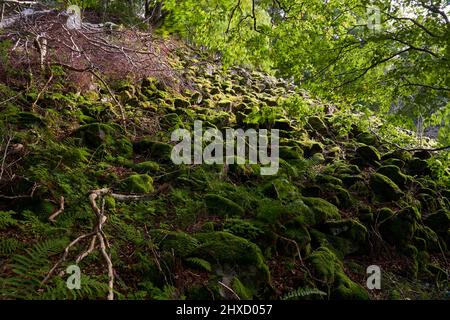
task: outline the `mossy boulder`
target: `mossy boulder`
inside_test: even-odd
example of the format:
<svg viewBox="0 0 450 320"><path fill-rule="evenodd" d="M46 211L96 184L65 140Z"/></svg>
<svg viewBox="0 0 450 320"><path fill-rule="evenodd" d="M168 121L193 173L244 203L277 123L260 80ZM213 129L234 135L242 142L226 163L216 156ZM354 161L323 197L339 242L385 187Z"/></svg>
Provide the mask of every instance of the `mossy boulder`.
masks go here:
<svg viewBox="0 0 450 320"><path fill-rule="evenodd" d="M337 300L368 300L370 299L367 291L360 285L352 280L342 272L338 272L336 276L336 280L335 287L331 293L331 298Z"/></svg>
<svg viewBox="0 0 450 320"><path fill-rule="evenodd" d="M386 153L382 156L382 160L395 159L402 160L400 161L407 162L412 159L412 156L410 152L402 150L397 150Z"/></svg>
<svg viewBox="0 0 450 320"><path fill-rule="evenodd" d="M322 144L316 141L312 140L301 140L297 142L299 143L298 144L303 151L304 156L305 158L309 158L318 153L323 153L323 148Z"/></svg>
<svg viewBox="0 0 450 320"><path fill-rule="evenodd" d="M219 232L201 233L194 236L200 243L198 247L192 252L192 256L198 257L206 260L220 268L227 266L233 268L239 272L239 276L241 280L248 279L257 282L263 282L268 283L270 280L270 272L260 248L255 244L245 239L223 231L217 231Z"/></svg>
<svg viewBox="0 0 450 320"><path fill-rule="evenodd" d="M376 171L379 173L383 175L388 177L400 187L404 187L406 184L408 180L406 175L405 175L401 172L400 168L394 165L384 165L386 166L382 166Z"/></svg>
<svg viewBox="0 0 450 320"><path fill-rule="evenodd" d="M325 228L327 232L335 236L339 236L350 240L356 244L363 247L366 242L368 235L367 228L358 221L354 219L344 219L346 220L331 221L325 222Z"/></svg>
<svg viewBox="0 0 450 320"><path fill-rule="evenodd" d="M405 162L402 160L394 158L390 158L385 160L384 161L383 159L382 164L386 166L392 166L390 165L396 166L400 168L403 168L405 166Z"/></svg>
<svg viewBox="0 0 450 320"><path fill-rule="evenodd" d="M350 279L343 271L343 264L332 250L324 246L321 246L316 250L307 258L306 262L311 266L311 270L315 278L319 279L322 283L327 285L325 287L331 288L331 295L332 299L341 300L365 300L369 299L367 291L361 286Z"/></svg>
<svg viewBox="0 0 450 320"><path fill-rule="evenodd" d="M379 140L378 137L372 134L367 132L364 132L357 135L356 139L357 141L366 145L376 146L379 144Z"/></svg>
<svg viewBox="0 0 450 320"><path fill-rule="evenodd" d="M372 190L376 196L380 201L395 201L400 199L404 194L396 184L390 179L384 175L378 173L374 173L370 178L370 186Z"/></svg>
<svg viewBox="0 0 450 320"><path fill-rule="evenodd" d="M187 233L181 232L162 230L155 230L151 232L153 240L157 245L159 250L169 252L170 254L174 253L178 257L184 258L190 256L195 249L199 246L199 241L195 238Z"/></svg>
<svg viewBox="0 0 450 320"><path fill-rule="evenodd" d="M417 228L417 223L420 219L420 215L417 209L413 207L406 207L395 214L391 217L386 219L381 223L380 227L380 231L383 238L390 243L394 245L400 245L409 243L412 239Z"/></svg>
<svg viewBox="0 0 450 320"><path fill-rule="evenodd" d="M415 175L420 176L427 176L431 174L431 170L427 161L422 159L416 158L411 159L413 160L408 161L407 166L406 165L409 174L415 176Z"/></svg>
<svg viewBox="0 0 450 320"><path fill-rule="evenodd" d="M205 204L207 208L210 215L228 216L230 217L237 216L241 216L245 213L244 209L233 201L225 197L219 195L213 194L207 194L205 197Z"/></svg>
<svg viewBox="0 0 450 320"><path fill-rule="evenodd" d="M133 150L137 153L146 154L150 154L152 158L166 161L170 161L171 154L172 150L172 145L166 143L155 141L149 138L145 138L139 141L138 141L133 144Z"/></svg>
<svg viewBox="0 0 450 320"><path fill-rule="evenodd" d="M450 228L450 211L444 209L440 209L434 213L429 215L424 218L424 224L431 228L433 230L438 233L448 233L448 232Z"/></svg>
<svg viewBox="0 0 450 320"><path fill-rule="evenodd" d="M366 162L372 164L376 162L381 160L381 158L380 154L376 148L372 146L364 145L358 148L357 148L356 152L359 157Z"/></svg>
<svg viewBox="0 0 450 320"><path fill-rule="evenodd" d="M179 109L186 109L191 107L191 105L190 101L187 100L182 98L176 98L173 102L173 104L174 108Z"/></svg>
<svg viewBox="0 0 450 320"><path fill-rule="evenodd" d="M314 276L322 282L327 284L332 285L335 281L336 274L342 270L342 263L334 253L328 247L322 246L312 252L305 262L311 266L311 270Z"/></svg>
<svg viewBox="0 0 450 320"><path fill-rule="evenodd" d="M92 123L81 126L74 134L75 137L80 139L83 144L90 148L95 149L102 147L107 151L117 155L121 155L125 157L131 157L133 150L131 141L121 133L121 129L115 124Z"/></svg>
<svg viewBox="0 0 450 320"><path fill-rule="evenodd" d="M160 166L157 162L151 161L145 161L140 163L139 163L134 166L136 172L146 174L144 173L151 174L158 172L160 170Z"/></svg>
<svg viewBox="0 0 450 320"><path fill-rule="evenodd" d="M316 116L313 116L308 118L307 122L310 128L315 131L321 134L326 134L328 129L324 122L321 118Z"/></svg>
<svg viewBox="0 0 450 320"><path fill-rule="evenodd" d="M280 146L279 149L279 156L281 159L288 160L295 160L302 159L303 153L301 149L295 147L285 146Z"/></svg>
<svg viewBox="0 0 450 320"><path fill-rule="evenodd" d="M149 175L145 174L133 174L123 181L121 184L123 190L131 193L140 194L145 194L152 193L154 190L153 184L153 180Z"/></svg>
<svg viewBox="0 0 450 320"><path fill-rule="evenodd" d="M306 206L311 210L314 216L314 224L320 224L326 221L334 219L341 219L338 208L334 205L325 200L320 198L310 197L302 197L301 199Z"/></svg>

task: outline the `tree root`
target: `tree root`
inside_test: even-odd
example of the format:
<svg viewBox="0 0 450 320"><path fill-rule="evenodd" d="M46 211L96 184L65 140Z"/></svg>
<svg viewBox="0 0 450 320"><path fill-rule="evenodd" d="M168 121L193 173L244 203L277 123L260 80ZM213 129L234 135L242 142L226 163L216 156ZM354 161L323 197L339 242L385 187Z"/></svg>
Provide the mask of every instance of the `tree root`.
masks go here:
<svg viewBox="0 0 450 320"><path fill-rule="evenodd" d="M149 197L149 195L139 196L133 195L115 194L108 188L103 188L105 189L93 190L89 196L89 200L91 207L98 219L97 223L91 231L80 236L74 240L65 248L62 256L50 270L42 282L43 285L50 279L57 269L68 257L70 249L82 240L90 237L90 243L86 250L79 254L76 260L76 264L78 264L89 255L90 255L98 246L106 263L108 272L108 293L107 300L114 300L114 283L115 273L111 258L110 245L106 236L103 230L103 227L107 220L105 212L105 201L104 196L109 195L118 200L123 201L130 200L132 201L144 199ZM61 201L61 209L56 212L50 217L52 222L64 209L64 199L62 196Z"/></svg>

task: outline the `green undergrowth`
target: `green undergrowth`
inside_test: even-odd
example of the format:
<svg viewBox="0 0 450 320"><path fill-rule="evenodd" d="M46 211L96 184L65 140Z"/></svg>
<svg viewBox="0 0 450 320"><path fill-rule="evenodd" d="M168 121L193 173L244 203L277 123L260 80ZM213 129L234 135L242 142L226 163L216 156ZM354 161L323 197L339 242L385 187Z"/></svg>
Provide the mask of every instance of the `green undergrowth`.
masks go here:
<svg viewBox="0 0 450 320"><path fill-rule="evenodd" d="M108 218L103 230L111 244L111 258L117 275L114 288L117 299L237 299L331 299L446 298L449 268L447 264L450 241L450 179L448 153L403 152L369 130L376 124L386 140L414 143L414 135L384 127L381 119L374 120L347 105L337 105L334 112L330 112L330 104L311 97L301 89L259 72L237 69L229 73L214 65L212 73L204 73L208 59L190 59L193 52L186 50L178 62L186 71L184 76L191 89L179 93L151 77L139 83L111 85L124 107L126 127L105 90L77 95L53 86L43 94L33 111L30 107L37 94L20 95L0 106L1 154L5 154L0 186L0 256L3 261L0 270L0 299L101 299L107 296L107 272L100 252L96 250L79 264L83 274L81 290L68 290L65 285L66 275L57 274L46 284L41 283L44 276L58 259L69 242L92 229L97 221L88 199L90 190L109 188L117 193L143 197L133 201L123 201L107 196L103 205ZM280 169L275 176L261 176L259 165L174 165L170 158L173 145L170 141L172 131L181 128L192 129L194 120L202 120L205 128L280 129ZM380 291L367 290L365 268L380 264L387 280ZM88 243L82 241L83 246L76 246L60 269L65 270ZM15 96L21 88L0 88L2 99ZM59 208L64 196L64 210L53 224L47 218Z"/></svg>

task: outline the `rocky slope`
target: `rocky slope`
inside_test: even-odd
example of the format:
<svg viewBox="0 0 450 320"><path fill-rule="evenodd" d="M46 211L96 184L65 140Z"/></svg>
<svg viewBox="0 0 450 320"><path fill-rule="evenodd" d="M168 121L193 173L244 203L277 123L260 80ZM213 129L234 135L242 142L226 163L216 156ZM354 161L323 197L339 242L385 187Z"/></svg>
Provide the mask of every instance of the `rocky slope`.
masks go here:
<svg viewBox="0 0 450 320"><path fill-rule="evenodd" d="M72 247L67 258L45 284L40 283L71 241L95 227L97 220L89 200L92 189L109 188L101 203L106 220L102 229L109 245L114 273L115 297L121 299L280 299L369 299L446 298L448 284L450 233L450 188L438 183L433 171L434 157L428 152L407 152L381 141L372 131L382 120L375 118L367 119L342 105L336 106L309 97L307 93L291 84L258 72L236 67L226 71L201 53L182 47L174 67L183 70L184 90L176 91L154 78L146 78L140 84L117 81L111 86L124 109L126 128L113 100L105 88L80 94L67 92L62 85L53 87L39 97L38 108L29 109L38 93L20 94L20 89L1 85L3 99L0 116L3 160L0 184L0 299L21 298L49 299L76 298L105 299L108 293L108 270L100 250L95 249L81 262L82 284L80 291L66 289L67 274L59 274L90 246L85 238ZM260 176L258 165L174 165L169 157L173 146L169 136L177 128L192 129L194 120L203 120L204 127L227 128L280 129L280 170L276 176ZM373 264L382 269L382 290L368 290L366 269ZM391 135L399 140L415 138L394 130ZM110 193L138 196L120 200ZM59 211L54 223L48 217Z"/></svg>

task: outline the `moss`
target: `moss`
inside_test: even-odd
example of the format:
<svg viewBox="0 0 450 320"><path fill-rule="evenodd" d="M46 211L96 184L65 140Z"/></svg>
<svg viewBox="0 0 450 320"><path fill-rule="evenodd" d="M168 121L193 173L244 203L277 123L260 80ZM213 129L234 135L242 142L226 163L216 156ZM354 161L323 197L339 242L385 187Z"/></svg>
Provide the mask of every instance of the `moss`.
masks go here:
<svg viewBox="0 0 450 320"><path fill-rule="evenodd" d="M378 151L375 147L371 146L363 145L356 150L356 152L361 158L367 162L372 164L376 161L380 161L381 157Z"/></svg>
<svg viewBox="0 0 450 320"><path fill-rule="evenodd" d="M414 176L414 175L423 176L429 175L431 174L431 170L426 160L423 160L418 158L414 158L408 162L407 165L407 169L409 173L410 174Z"/></svg>
<svg viewBox="0 0 450 320"><path fill-rule="evenodd" d="M222 100L218 102L218 107L225 110L230 110L232 106L232 102L229 100Z"/></svg>
<svg viewBox="0 0 450 320"><path fill-rule="evenodd" d="M302 197L301 199L308 208L313 212L314 216L314 224L319 224L332 219L340 219L340 216L338 208L324 199L311 197Z"/></svg>
<svg viewBox="0 0 450 320"><path fill-rule="evenodd" d="M390 158L383 161L382 162L383 165L389 166L391 165L396 166L400 168L403 168L405 166L405 162L402 160L394 158Z"/></svg>
<svg viewBox="0 0 450 320"><path fill-rule="evenodd" d="M301 250L304 255L309 255L311 248L311 238L310 234L306 225L301 222L301 219L295 219L291 222L284 224L285 229L282 234L287 238L296 241L296 247L291 247L291 253L295 256L298 254L297 249ZM282 242L284 250L291 244L284 242Z"/></svg>
<svg viewBox="0 0 450 320"><path fill-rule="evenodd" d="M343 184L342 180L333 176L324 174L318 174L315 178L315 180L317 183L324 184L328 183L339 186L342 186Z"/></svg>
<svg viewBox="0 0 450 320"><path fill-rule="evenodd" d="M303 151L304 155L304 157L309 158L315 154L317 153L321 153L323 152L323 148L322 144L316 141L305 139L307 140L302 140L298 142L298 144Z"/></svg>
<svg viewBox="0 0 450 320"><path fill-rule="evenodd" d="M234 216L242 216L245 212L243 208L231 200L221 196L213 194L207 194L205 197L205 204L208 210L208 213L212 215L227 216L231 217Z"/></svg>
<svg viewBox="0 0 450 320"><path fill-rule="evenodd" d="M9 121L16 124L21 128L41 127L45 127L46 123L44 119L39 116L38 114L30 112L20 112L16 114L15 114Z"/></svg>
<svg viewBox="0 0 450 320"><path fill-rule="evenodd" d="M425 225L429 227L434 231L438 233L444 234L447 233L450 228L450 212L444 209L441 209L434 213L425 217L424 222Z"/></svg>
<svg viewBox="0 0 450 320"><path fill-rule="evenodd" d="M168 252L172 254L172 252L178 257L184 258L190 256L195 249L199 247L199 241L192 236L186 233L182 232L178 232L163 230L156 230L152 232L154 240L160 250Z"/></svg>
<svg viewBox="0 0 450 320"><path fill-rule="evenodd" d="M335 201L333 203L339 208L343 209L352 207L354 201L352 197L348 191L344 188L340 186L331 184L328 183L323 186L324 192L330 193L335 197Z"/></svg>
<svg viewBox="0 0 450 320"><path fill-rule="evenodd" d="M385 154L382 156L382 160L395 159L402 160L400 161L406 162L412 159L412 156L410 152L402 150L396 150Z"/></svg>
<svg viewBox="0 0 450 320"><path fill-rule="evenodd" d="M364 182L364 177L361 175L343 174L341 174L338 176L345 186L348 188L359 182Z"/></svg>
<svg viewBox="0 0 450 320"><path fill-rule="evenodd" d="M132 153L132 145L129 139L120 133L120 128L114 124L92 123L93 124L82 125L74 134L74 136L81 139L82 143L88 147L93 149L97 149L102 146L103 146L106 151L122 155L125 157L131 157Z"/></svg>
<svg viewBox="0 0 450 320"><path fill-rule="evenodd" d="M307 121L308 125L315 131L322 134L326 134L328 129L324 122L323 123L322 119L316 116L311 116L313 117L309 117Z"/></svg>
<svg viewBox="0 0 450 320"><path fill-rule="evenodd" d="M400 199L403 195L403 193L397 185L390 179L384 175L378 173L374 173L370 178L370 186L372 190L379 200L384 201L394 201Z"/></svg>
<svg viewBox="0 0 450 320"><path fill-rule="evenodd" d="M239 279L240 278L235 277L232 282L231 286L234 291L238 296L240 299L245 300L250 300L253 298L254 294L253 290L245 286Z"/></svg>
<svg viewBox="0 0 450 320"><path fill-rule="evenodd" d="M219 232L204 233L198 234L195 237L200 243L199 247L192 252L192 256L199 257L208 261L214 264L234 266L245 274L246 273L253 273L249 275L257 278L267 283L270 279L269 269L265 262L265 260L259 247L255 244L245 239L226 232L219 231Z"/></svg>
<svg viewBox="0 0 450 320"><path fill-rule="evenodd" d="M366 132L364 132L357 135L356 140L359 142L367 145L376 146L380 143L379 142L378 138L374 135L370 133Z"/></svg>
<svg viewBox="0 0 450 320"><path fill-rule="evenodd" d="M191 104L188 100L180 98L176 98L173 102L173 104L174 108L179 109L187 109L191 107Z"/></svg>
<svg viewBox="0 0 450 320"><path fill-rule="evenodd" d="M354 282L343 273L339 271L336 276L337 280L336 281L336 288L332 291L331 295L332 299L341 300L369 300L369 296L366 290L360 285Z"/></svg>
<svg viewBox="0 0 450 320"><path fill-rule="evenodd" d="M420 215L416 208L412 207L407 207L390 217L383 221L380 226L380 231L383 238L390 243L394 245L400 245L408 243L411 241L417 228L417 222L420 218Z"/></svg>
<svg viewBox="0 0 450 320"><path fill-rule="evenodd" d="M265 196L275 199L284 200L293 200L298 198L298 189L286 178L281 177L270 181L262 186L261 191Z"/></svg>
<svg viewBox="0 0 450 320"><path fill-rule="evenodd" d="M279 149L279 156L281 159L288 160L302 159L303 154L301 149L299 150L298 148L286 146L281 146Z"/></svg>
<svg viewBox="0 0 450 320"><path fill-rule="evenodd" d="M122 182L122 186L123 190L129 192L138 194L141 193L143 194L152 193L154 190L153 184L153 180L149 175L145 174L133 174Z"/></svg>
<svg viewBox="0 0 450 320"><path fill-rule="evenodd" d="M378 210L377 215L377 220L380 224L388 219L392 218L395 214L392 210L392 209L386 207Z"/></svg>
<svg viewBox="0 0 450 320"><path fill-rule="evenodd" d="M347 220L332 221L326 222L325 225L326 229L333 235L342 237L350 240L356 244L360 246L364 246L366 242L368 236L368 232L366 227L356 220L352 219L345 219Z"/></svg>
<svg viewBox="0 0 450 320"><path fill-rule="evenodd" d="M377 171L377 172L388 177L400 187L404 187L406 185L407 181L407 177L401 172L400 168L394 165L388 165L380 167Z"/></svg>
<svg viewBox="0 0 450 320"><path fill-rule="evenodd" d="M374 221L374 216L371 207L363 205L363 206L358 207L358 216L359 220L363 222L364 224L369 225Z"/></svg>
<svg viewBox="0 0 450 320"><path fill-rule="evenodd" d="M321 246L313 252L311 254L306 261L311 266L311 270L315 277L322 282L330 285L334 283L335 281L336 274L342 270L342 265L340 261L332 251L328 247Z"/></svg>
<svg viewBox="0 0 450 320"><path fill-rule="evenodd" d="M264 234L264 231L253 222L248 220L236 219L227 219L223 225L223 231L225 231L246 239L250 241L254 241L259 237Z"/></svg>
<svg viewBox="0 0 450 320"><path fill-rule="evenodd" d="M151 161L147 161L136 164L134 167L136 171L136 172L145 174L143 173L152 174L158 172L160 169L160 167L158 163Z"/></svg>
<svg viewBox="0 0 450 320"><path fill-rule="evenodd" d="M157 159L169 161L171 156L172 149L171 145L166 143L155 141L149 138L145 138L139 141L138 141L133 144L133 150L138 153L150 153L151 157Z"/></svg>

